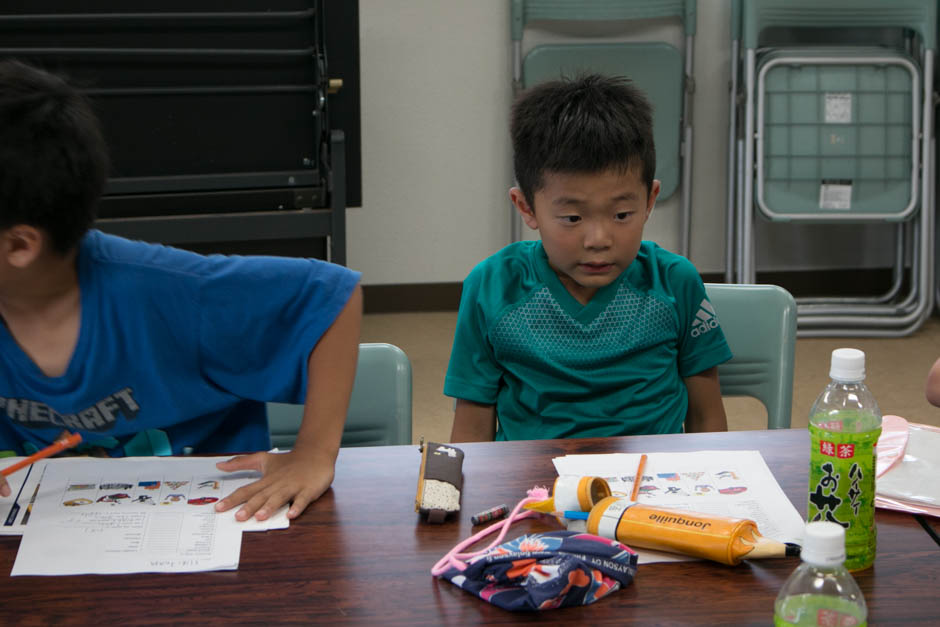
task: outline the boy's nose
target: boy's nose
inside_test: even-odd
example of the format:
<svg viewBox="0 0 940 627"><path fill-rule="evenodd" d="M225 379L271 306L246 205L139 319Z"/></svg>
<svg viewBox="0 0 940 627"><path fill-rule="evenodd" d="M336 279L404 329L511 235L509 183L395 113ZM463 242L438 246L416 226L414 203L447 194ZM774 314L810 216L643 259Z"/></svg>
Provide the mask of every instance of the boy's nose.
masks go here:
<svg viewBox="0 0 940 627"><path fill-rule="evenodd" d="M589 225L585 232L584 243L584 247L588 249L605 249L611 247L612 239L610 233L603 225L596 224L594 225Z"/></svg>

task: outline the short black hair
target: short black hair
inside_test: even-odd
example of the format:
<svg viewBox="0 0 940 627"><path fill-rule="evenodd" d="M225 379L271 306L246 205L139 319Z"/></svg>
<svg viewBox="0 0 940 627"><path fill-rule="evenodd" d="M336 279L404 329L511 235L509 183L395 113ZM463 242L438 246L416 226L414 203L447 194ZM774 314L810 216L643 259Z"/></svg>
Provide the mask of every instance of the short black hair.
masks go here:
<svg viewBox="0 0 940 627"><path fill-rule="evenodd" d="M656 163L653 135L652 108L646 96L626 78L587 74L576 77L541 83L523 92L512 107L510 130L514 154L513 159L516 180L529 205L534 208L534 193L542 187L544 172L575 173L603 172L612 168L628 169L637 165L648 192L652 187Z"/></svg>
<svg viewBox="0 0 940 627"><path fill-rule="evenodd" d="M98 120L88 100L63 78L16 60L0 60L0 231L21 223L43 229L50 237L53 250L61 254L71 251L94 222L100 197L103 192L109 168L108 150Z"/></svg>

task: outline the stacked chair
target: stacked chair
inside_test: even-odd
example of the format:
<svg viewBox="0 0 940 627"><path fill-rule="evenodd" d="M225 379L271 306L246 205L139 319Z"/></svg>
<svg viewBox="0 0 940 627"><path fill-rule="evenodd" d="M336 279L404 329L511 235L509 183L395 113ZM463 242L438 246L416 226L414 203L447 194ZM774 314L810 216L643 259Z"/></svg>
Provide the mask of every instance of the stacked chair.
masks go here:
<svg viewBox="0 0 940 627"><path fill-rule="evenodd" d="M756 279L755 219L758 215L770 233L781 223L812 225L829 224L848 230L850 224L882 225L876 232L894 252L894 281L886 293L868 296L797 299L800 336L904 336L916 330L931 313L934 293L933 80L938 10L934 0L732 0L732 93L730 110L729 201L727 279L752 284Z"/></svg>
<svg viewBox="0 0 940 627"><path fill-rule="evenodd" d="M511 35L513 47L514 87L516 93L541 82L588 72L626 76L648 95L654 109L654 137L657 153L656 177L662 182L659 203L668 198L681 188L678 253L688 256L690 235L692 129L691 98L694 84L692 76L693 41L696 22L696 0L511 0ZM602 41L538 44L523 53L523 37L532 27L552 23L553 28L568 22L648 21L665 20L677 17L684 45L681 53L676 46L664 41L642 41L616 42ZM521 224L515 213L512 224L512 240L521 238Z"/></svg>

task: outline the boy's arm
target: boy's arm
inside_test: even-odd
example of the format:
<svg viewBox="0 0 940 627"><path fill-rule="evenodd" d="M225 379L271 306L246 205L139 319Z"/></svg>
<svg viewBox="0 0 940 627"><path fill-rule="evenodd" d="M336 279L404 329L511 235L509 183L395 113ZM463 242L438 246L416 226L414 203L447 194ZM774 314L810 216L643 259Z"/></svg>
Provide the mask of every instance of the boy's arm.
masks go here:
<svg viewBox="0 0 940 627"><path fill-rule="evenodd" d="M931 368L928 375L926 385L926 398L931 405L940 406L940 359L938 359Z"/></svg>
<svg viewBox="0 0 940 627"><path fill-rule="evenodd" d="M492 441L495 435L496 421L495 405L487 405L461 399L457 399L454 420L450 439L450 443L461 442Z"/></svg>
<svg viewBox="0 0 940 627"><path fill-rule="evenodd" d="M261 479L237 490L216 505L216 511L223 511L244 504L236 514L237 520L246 520L253 515L259 520L265 520L287 502L292 502L286 517L295 518L328 489L333 479L335 463L343 431L356 369L362 312L362 288L357 285L343 309L313 349L308 360L308 382L302 422L292 452L279 454L259 453L237 457L217 465L222 471L259 470L264 474Z"/></svg>
<svg viewBox="0 0 940 627"><path fill-rule="evenodd" d="M688 393L688 408L685 426L686 432L697 432L728 431L727 420L722 401L717 366L715 366L695 375L684 378Z"/></svg>

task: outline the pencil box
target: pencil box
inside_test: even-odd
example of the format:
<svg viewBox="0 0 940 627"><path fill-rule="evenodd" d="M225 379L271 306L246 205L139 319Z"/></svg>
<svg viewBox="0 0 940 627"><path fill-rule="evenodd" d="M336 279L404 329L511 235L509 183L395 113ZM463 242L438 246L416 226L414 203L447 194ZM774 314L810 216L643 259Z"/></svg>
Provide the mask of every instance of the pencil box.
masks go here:
<svg viewBox="0 0 940 627"><path fill-rule="evenodd" d="M428 442L423 445L415 505L415 511L426 515L429 523L443 523L449 514L460 510L460 498L462 486L462 467L464 456L463 451L450 445Z"/></svg>

